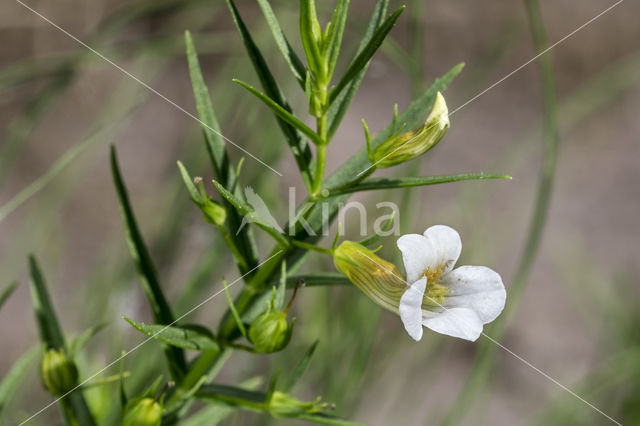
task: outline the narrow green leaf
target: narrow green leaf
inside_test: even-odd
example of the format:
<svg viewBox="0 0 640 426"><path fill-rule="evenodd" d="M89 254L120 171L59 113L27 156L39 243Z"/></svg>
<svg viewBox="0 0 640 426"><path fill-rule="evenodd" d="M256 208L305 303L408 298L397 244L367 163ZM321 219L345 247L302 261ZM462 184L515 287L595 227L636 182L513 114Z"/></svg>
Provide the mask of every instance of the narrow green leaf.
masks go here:
<svg viewBox="0 0 640 426"><path fill-rule="evenodd" d="M233 81L245 88L259 99L279 117L300 131L315 143L318 144L322 143L322 139L311 129L272 99L252 86L240 80L234 79Z"/></svg>
<svg viewBox="0 0 640 426"><path fill-rule="evenodd" d="M327 50L324 55L327 61L327 70L328 80L333 75L339 54L348 12L349 0L339 0L334 12L330 25L329 30L325 37L327 41Z"/></svg>
<svg viewBox="0 0 640 426"><path fill-rule="evenodd" d="M0 308L1 308L15 290L19 284L18 281L14 281L14 282L10 284L7 288L0 293Z"/></svg>
<svg viewBox="0 0 640 426"><path fill-rule="evenodd" d="M283 309L285 302L285 296L287 284L287 271L286 260L281 261L281 266L280 279L278 285L276 288L275 297L275 307L277 311L281 311Z"/></svg>
<svg viewBox="0 0 640 426"><path fill-rule="evenodd" d="M333 136L337 130L365 74L369 64L366 64L357 76L353 78L331 104L327 112L328 130L329 138ZM373 36L376 30L382 23L386 14L389 0L379 0L376 4L365 33L356 53L356 57L363 51Z"/></svg>
<svg viewBox="0 0 640 426"><path fill-rule="evenodd" d="M301 60L295 52L286 38L274 13L268 0L257 0L259 5L261 8L277 45L298 82L299 82L302 88L305 88L306 72L306 68Z"/></svg>
<svg viewBox="0 0 640 426"><path fill-rule="evenodd" d="M319 424L338 426L363 426L366 424L346 420L326 414L322 413L315 413L311 414L304 414L297 417L300 419L305 420Z"/></svg>
<svg viewBox="0 0 640 426"><path fill-rule="evenodd" d="M242 402L243 400L251 403L263 405L266 398L266 393L258 391L255 391L233 386L217 384L206 384L201 386L196 395L197 398L204 400L221 400L229 402Z"/></svg>
<svg viewBox="0 0 640 426"><path fill-rule="evenodd" d="M289 245L287 238L277 229L275 227L278 223L268 221L263 217L257 213L255 209L233 194L216 181L213 182L221 196L225 199L243 216L247 222L254 223L274 238L278 242L285 247ZM265 214L269 212L261 212Z"/></svg>
<svg viewBox="0 0 640 426"><path fill-rule="evenodd" d="M195 46L189 32L185 32L186 49L190 76L197 108L200 120L206 124L203 129L207 149L216 179L229 188L237 188L237 177L229 159L223 140L218 133L220 129L212 104L208 89L205 83L200 67ZM240 232L237 244L247 264L247 268L240 267L240 271L244 274L253 269L258 263L255 243L252 236L250 227L247 227ZM242 219L234 212L230 212L227 224L229 230L235 232L239 227Z"/></svg>
<svg viewBox="0 0 640 426"><path fill-rule="evenodd" d="M370 178L352 187L330 191L330 196L373 190L377 190L399 188L404 188L433 185L446 183L476 180L499 179L511 179L509 175L478 173L466 173L466 174L434 176L395 178Z"/></svg>
<svg viewBox="0 0 640 426"><path fill-rule="evenodd" d="M332 273L318 273L316 274L307 274L288 276L286 281L287 289L293 289L300 280L304 281L304 287L315 287L339 285L350 285L350 281L342 274Z"/></svg>
<svg viewBox="0 0 640 426"><path fill-rule="evenodd" d="M282 392L289 393L292 389L297 383L306 371L310 363L312 357L315 351L319 341L317 339L307 350L298 365L294 368L293 372L289 378L282 387Z"/></svg>
<svg viewBox="0 0 640 426"><path fill-rule="evenodd" d="M223 284L225 292L226 297L229 305L229 308L235 320L239 330L246 339L247 337L247 332L236 309L235 305L233 301L230 293L228 289L228 285L225 279L223 279Z"/></svg>
<svg viewBox="0 0 640 426"><path fill-rule="evenodd" d="M301 39L309 67L317 79L322 80L326 77L324 62L321 54L319 45L322 39L322 34L316 13L316 9L314 0L300 0L300 33Z"/></svg>
<svg viewBox="0 0 640 426"><path fill-rule="evenodd" d="M32 299L41 339L46 345L48 349L57 349L64 348L66 351L66 345L63 333L59 323L49 296L45 280L38 265L36 258L32 255L29 255L30 283Z"/></svg>
<svg viewBox="0 0 640 426"><path fill-rule="evenodd" d="M14 362L2 378L0 382L0 419L5 408L10 402L11 399L15 394L18 388L23 382L25 376L32 371L33 365L39 357L40 353L40 347L37 346L30 349Z"/></svg>
<svg viewBox="0 0 640 426"><path fill-rule="evenodd" d="M264 58L251 36L238 11L233 0L227 0L237 28L240 34L255 71L267 96L291 114L292 110L266 63ZM276 114L276 118L280 128L284 135L295 159L305 184L309 185L312 179L310 168L312 154L308 144L296 128ZM290 57L291 64L301 75L302 88L305 86L307 71L288 44L281 31L267 0L259 0L261 6L278 44L281 49L285 48L289 55L285 54L285 57Z"/></svg>
<svg viewBox="0 0 640 426"><path fill-rule="evenodd" d="M202 200L198 191L191 177L186 169L182 163L178 160L177 164L179 168L182 178L186 187L193 202L197 204L201 204Z"/></svg>
<svg viewBox="0 0 640 426"><path fill-rule="evenodd" d="M126 232L130 253L137 269L140 281L152 311L155 322L162 324L170 324L174 322L174 317L162 290L153 263L138 226L118 164L115 147L111 146L111 169ZM168 348L165 352L172 375L176 379L182 377L187 367L183 352L175 348Z"/></svg>
<svg viewBox="0 0 640 426"><path fill-rule="evenodd" d="M151 325L134 321L126 316L122 318L139 331L152 338L171 346L184 349L200 351L219 351L220 347L216 341L212 333L202 326L169 326L158 324Z"/></svg>
<svg viewBox="0 0 640 426"><path fill-rule="evenodd" d="M342 90L365 68L388 34L394 26L398 18L405 8L404 5L390 15L384 22L375 32L365 48L358 54L336 86L331 92L329 98L329 103L333 103Z"/></svg>
<svg viewBox="0 0 640 426"><path fill-rule="evenodd" d="M230 164L224 141L220 135L220 127L215 115L208 89L204 80L201 70L196 50L190 33L187 31L185 34L186 51L189 69L197 110L201 121L206 124L202 128L211 162L217 179L230 187L235 183L235 174Z"/></svg>
<svg viewBox="0 0 640 426"><path fill-rule="evenodd" d="M30 254L29 258L30 280L32 299L41 338L47 349L63 349L68 354L64 335L59 323L49 296L44 278L34 256ZM90 426L95 424L92 414L81 392L75 392L68 395L66 399L59 401L60 405L67 407L77 419L80 424Z"/></svg>

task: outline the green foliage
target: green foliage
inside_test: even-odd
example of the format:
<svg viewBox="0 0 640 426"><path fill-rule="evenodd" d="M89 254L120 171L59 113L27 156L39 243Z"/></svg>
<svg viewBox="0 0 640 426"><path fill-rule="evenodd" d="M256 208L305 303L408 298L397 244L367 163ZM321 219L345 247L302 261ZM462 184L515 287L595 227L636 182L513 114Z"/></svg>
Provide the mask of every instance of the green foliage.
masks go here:
<svg viewBox="0 0 640 426"><path fill-rule="evenodd" d="M5 288L0 295L0 309L9 298L15 290L17 287L19 283L15 281Z"/></svg>
<svg viewBox="0 0 640 426"><path fill-rule="evenodd" d="M219 351L220 347L211 332L202 326L169 326L158 324L149 325L131 320L130 318L124 317L122 318L139 331L154 339L173 347L184 349L200 351Z"/></svg>
<svg viewBox="0 0 640 426"><path fill-rule="evenodd" d="M426 112L462 69L462 64L454 67L417 98L381 132L372 138L367 129L363 149L343 163L330 177L325 176L327 151L371 61L393 29L404 7L387 16L388 0L377 1L354 56L338 67L349 8L349 0L338 0L325 30L320 25L314 0L300 0L299 29L306 65L289 42L268 0L257 0L272 36L290 71L304 92L311 117L294 112L280 84L254 40L233 0L226 3L262 89L234 80L269 108L276 120L308 191L308 197L297 209L298 216L309 224L311 232L297 221L294 235L285 235L280 228L259 215L258 208L243 198L239 172L242 159L235 169L227 150L227 143L238 146L222 135L191 34L185 33L186 57L195 103L216 188L220 197L219 203L207 194L202 178L194 180L181 161L177 165L188 196L201 211L212 232L221 233L220 266L224 244L233 256L244 286L234 301L223 278L228 305L215 334L206 326L178 324L172 307L160 284L160 279L141 231L130 200L113 145L110 153L111 171L129 247L152 317L153 325L122 317L137 330L161 346L173 381L165 382L152 365L131 369L136 385L126 385L132 391L125 393L124 362L120 374L96 381L99 386L119 380L120 404L114 420L123 424L173 425L184 420L186 425L215 424L238 409L329 425L357 425L327 413L332 405L319 398L305 402L290 393L309 368L320 342L310 339L302 342L307 349L283 373L284 381L274 374L266 392L259 391L257 382L238 386L213 383L214 378L238 348L253 356L281 351L283 356L299 346L297 333L291 345L294 320L287 319L298 287L325 287L350 285L346 276L324 271L296 274L311 251L333 255L340 235L338 231L332 250L317 247L322 228L333 221L342 203L353 193L374 190L408 188L463 181L510 178L505 175L477 173L439 176L369 178L376 169L372 153L403 128L413 129L424 123ZM63 396L82 381L74 360L89 339L101 330L104 325L93 326L67 345L47 292L45 282L34 258L30 258L31 287L41 338L53 360L41 363L46 385L53 394ZM94 424L92 413L83 398L84 386L62 399L63 414L70 424ZM0 385L0 412L8 399L7 394L30 363L28 359L19 361ZM260 264L252 228L259 227L274 240L274 248ZM0 297L0 307L15 287L5 290ZM287 289L295 289L290 303L284 306ZM361 243L373 244L381 236L373 235ZM412 151L411 160L429 150ZM315 160L307 139L316 145ZM192 171L201 164L185 161ZM196 352L189 362L184 350ZM238 343L243 336L252 346ZM204 408L193 403L198 400L207 404ZM146 383L152 383L145 391L139 392ZM338 69L346 69L341 75L335 75ZM384 226L393 226L393 217ZM266 142L275 145L277 137ZM379 167L400 164L396 161ZM315 129L308 122L315 119Z"/></svg>

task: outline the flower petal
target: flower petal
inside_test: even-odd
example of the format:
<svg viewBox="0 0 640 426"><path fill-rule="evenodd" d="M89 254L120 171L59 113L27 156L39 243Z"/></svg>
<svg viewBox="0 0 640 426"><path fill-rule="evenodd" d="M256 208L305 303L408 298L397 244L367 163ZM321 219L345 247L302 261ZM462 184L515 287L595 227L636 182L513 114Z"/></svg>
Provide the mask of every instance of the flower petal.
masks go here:
<svg viewBox="0 0 640 426"><path fill-rule="evenodd" d="M417 341L421 340L423 331L422 326L422 312L421 308L423 297L426 287L427 281L424 276L422 279L407 287L407 289L400 299L399 310L399 314L406 330L413 339Z"/></svg>
<svg viewBox="0 0 640 426"><path fill-rule="evenodd" d="M435 225L427 229L423 235L429 242L432 252L433 263L432 267L444 266L443 272L445 273L452 270L460 255L462 247L461 239L457 231L448 226L442 225Z"/></svg>
<svg viewBox="0 0 640 426"><path fill-rule="evenodd" d="M408 283L414 283L423 275L427 269L433 267L434 263L433 250L431 245L427 239L421 235L415 234L408 234L400 237L397 241L397 246L402 253L403 261Z"/></svg>
<svg viewBox="0 0 640 426"><path fill-rule="evenodd" d="M440 283L447 287L448 292L443 304L445 308L466 308L475 311L482 324L490 323L501 313L505 305L506 297L505 287L499 274L489 268L482 266L460 266L442 277Z"/></svg>
<svg viewBox="0 0 640 426"><path fill-rule="evenodd" d="M439 333L471 341L476 341L482 332L483 326L481 321L476 312L470 309L462 308L447 309L432 317L423 318L423 325ZM428 312L430 317L434 313Z"/></svg>

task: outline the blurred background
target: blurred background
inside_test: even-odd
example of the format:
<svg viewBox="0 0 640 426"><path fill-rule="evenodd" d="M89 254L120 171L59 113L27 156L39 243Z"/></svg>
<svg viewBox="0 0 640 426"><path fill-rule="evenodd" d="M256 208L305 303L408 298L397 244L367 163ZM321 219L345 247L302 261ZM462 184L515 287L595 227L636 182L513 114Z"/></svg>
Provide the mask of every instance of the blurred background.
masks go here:
<svg viewBox="0 0 640 426"><path fill-rule="evenodd" d="M108 164L109 143L117 146L122 170L143 233L177 316L221 288L220 277L237 278L221 239L189 201L175 163L181 159L193 174L211 178L199 124L12 0L6 0L0 7L0 289L17 279L21 285L0 311L0 376L4 376L14 361L39 342L27 284L27 253L38 255L63 326L70 336L104 321L110 325L92 340L80 366L87 377L142 340L142 336L121 320L121 315L152 322L128 251ZM639 290L640 144L640 44L640 4L628 0L555 48L550 54L555 71L560 151L549 214L540 247L521 294L507 302L512 310L501 343L623 424L640 424L640 332ZM232 383L290 368L316 338L321 341L311 366L295 393L303 398L335 401L337 415L375 425L402 424L607 424L607 419L502 349L482 379L473 374L482 346L427 332L418 345L405 334L397 316L382 311L354 288L305 288L293 308L298 321L290 348L271 357L239 354L224 369L217 381ZM184 50L183 31L191 30L224 135L285 174L282 179L247 157L241 183L253 186L282 223L286 218L289 186L297 187L300 200L306 191L271 113L230 80L236 78L258 84L224 1L194 0L36 0L29 5L189 111L195 111ZM359 197L375 218L376 202L393 201L402 206L399 221L402 232L419 232L436 223L458 228L463 240L462 264L484 264L500 272L508 289L520 264L535 202L543 153L543 108L538 64L534 62L456 113L446 138L424 158L386 173L397 175L432 175L483 171L510 174L514 180L459 183L403 191L371 192ZM465 62L466 68L445 93L451 111L536 55L523 2L407 1L408 8L371 66L328 152L329 173L364 145L360 120L364 117L374 133L389 124L395 102L402 111L418 93L455 64ZM256 1L238 0L238 6L296 111L305 112L305 100L275 46ZM541 6L550 42L554 43L614 3L597 0L543 0ZM32 367L1 414L6 424L15 424L51 401ZM131 390L145 386L163 367L160 346L150 343L126 359ZM352 0L340 69L355 50L371 13L373 1ZM273 8L297 50L297 2L272 0ZM221 296L196 311L188 321L214 325L227 305ZM89 401L106 412L109 398L117 398L117 384L91 390ZM280 424L284 421L240 412L224 420L224 424ZM307 270L334 271L330 259L313 254ZM399 260L394 237L383 239L385 257ZM31 424L56 424L58 413L52 407ZM321 22L327 21L334 2L319 2ZM259 234L259 246L263 259L271 245ZM481 380L472 397L459 399L476 380ZM242 157L240 150L228 147L234 163Z"/></svg>

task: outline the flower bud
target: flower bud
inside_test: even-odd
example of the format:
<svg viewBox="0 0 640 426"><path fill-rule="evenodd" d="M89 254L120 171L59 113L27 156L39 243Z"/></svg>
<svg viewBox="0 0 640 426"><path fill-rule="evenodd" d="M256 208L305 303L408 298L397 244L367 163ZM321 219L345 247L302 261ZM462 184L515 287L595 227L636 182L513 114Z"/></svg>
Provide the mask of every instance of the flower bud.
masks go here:
<svg viewBox="0 0 640 426"><path fill-rule="evenodd" d="M305 402L301 401L285 393L275 391L272 396L269 405L269 412L275 417L296 417L302 414L308 414L321 412L328 407L329 404L321 402L321 398L319 396L315 401Z"/></svg>
<svg viewBox="0 0 640 426"><path fill-rule="evenodd" d="M249 339L253 344L257 352L264 353L271 353L279 351L286 347L291 338L295 319L289 324L287 320L287 316L285 312L279 312L272 308L271 304L268 311L258 316L251 325L249 331Z"/></svg>
<svg viewBox="0 0 640 426"><path fill-rule="evenodd" d="M64 348L59 349L50 349L43 353L40 365L40 371L41 379L45 387L52 395L59 396L63 395L70 391L78 385L78 371L74 362L66 356Z"/></svg>
<svg viewBox="0 0 640 426"><path fill-rule="evenodd" d="M147 397L145 398L137 398L129 401L125 407L123 418L122 426L159 426L161 423L163 411L161 404L154 399Z"/></svg>
<svg viewBox="0 0 640 426"><path fill-rule="evenodd" d="M376 147L371 154L371 160L374 165L379 168L385 168L400 164L413 159L423 154L432 148L439 142L446 132L450 125L447 106L443 96L438 92L433 108L424 125L418 128L399 135L394 135Z"/></svg>
<svg viewBox="0 0 640 426"><path fill-rule="evenodd" d="M380 306L398 314L399 301L407 287L403 275L395 265L377 256L373 251L358 243L350 241L344 241L334 252L334 263L336 268L348 277L350 281L371 299Z"/></svg>

